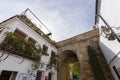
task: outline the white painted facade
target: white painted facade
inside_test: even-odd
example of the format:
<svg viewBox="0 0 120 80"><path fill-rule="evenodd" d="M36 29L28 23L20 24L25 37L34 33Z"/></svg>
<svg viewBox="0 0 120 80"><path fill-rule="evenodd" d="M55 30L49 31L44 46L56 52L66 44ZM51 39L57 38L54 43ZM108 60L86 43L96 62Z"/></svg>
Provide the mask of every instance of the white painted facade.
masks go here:
<svg viewBox="0 0 120 80"><path fill-rule="evenodd" d="M100 38L99 41L99 45L105 57L108 64L108 66L109 66L115 80L120 80L120 41L117 40L117 38L114 40L108 40L108 39L104 33L103 31L103 27L101 26L104 26L104 28L111 28L118 38L120 39L120 27L115 27L118 26L119 26L119 10L118 12L119 6L119 0L95 0L99 2L96 3L97 7L96 5L97 12L95 13L100 16L97 17L100 19L96 20L97 22L97 24L96 24L99 29ZM102 19L101 17L102 15Z"/></svg>
<svg viewBox="0 0 120 80"><path fill-rule="evenodd" d="M120 77L120 43L117 39L113 40L108 40L108 38L106 38L104 32L102 30L101 25L99 28L100 35L99 44L101 49L103 53L110 68L114 78L116 79L114 80L119 80L120 79L119 75ZM120 30L118 30L114 28L112 28L114 32L118 35L119 35L119 32ZM115 69L114 68L116 68L116 72Z"/></svg>
<svg viewBox="0 0 120 80"><path fill-rule="evenodd" d="M1 24L0 23L0 27L4 27L3 31L0 34L0 44L3 41L6 36L6 32L13 32L17 29L21 31L29 37L30 37L36 41L38 45L39 44L42 47L44 43L47 47L48 45L48 49L47 53L50 55L46 56L42 56L41 59L41 63L43 63L39 69L42 73L41 78L41 80L45 80L45 76L49 77L48 76L48 73L51 72L52 72L52 79L50 80L57 80L57 71L54 67L51 69L47 69L47 65L50 63L51 51L54 51L57 55L57 48L55 47L51 44L45 39L42 37L36 32L22 21L19 18L15 17L11 19L6 21ZM17 78L16 76L15 80L36 80L37 71L33 71L32 75L31 73L32 69L32 64L35 62L29 59L25 58L24 57L24 61L20 64L19 64L23 59L23 57L21 56L15 55L11 53L8 52L4 54L5 55L1 57L0 60L0 71L2 70L9 71L13 71L17 72ZM2 60L9 54L10 54L6 60ZM2 50L0 53L0 57L2 54ZM25 79L23 78L26 77Z"/></svg>

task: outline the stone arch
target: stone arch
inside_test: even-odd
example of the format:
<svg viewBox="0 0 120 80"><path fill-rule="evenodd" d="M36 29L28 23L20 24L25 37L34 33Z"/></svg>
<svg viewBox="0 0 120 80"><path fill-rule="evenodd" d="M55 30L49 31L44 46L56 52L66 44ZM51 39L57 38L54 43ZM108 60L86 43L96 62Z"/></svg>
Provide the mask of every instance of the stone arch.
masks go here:
<svg viewBox="0 0 120 80"><path fill-rule="evenodd" d="M100 65L102 69L104 72L104 74L106 78L106 80L110 80L109 76L113 77L112 76L110 70L109 72L109 67L107 65L103 55L102 55L98 45L99 37L99 31L98 29L94 29L94 30L89 31L85 33L79 35L71 38L69 39L68 39L58 42L57 43L59 58L59 63L58 76L58 80L69 80L69 78L67 77L70 77L66 75L68 75L67 69L68 69L66 65L66 64L71 62L73 61L74 63L75 59L76 58L77 58L76 60L78 60L80 67L80 80L95 80L95 77L93 73L92 66L90 64L87 47L90 46L96 50L96 53L95 53L97 56L101 65ZM107 75L106 73L107 71ZM111 74L108 74L109 73Z"/></svg>
<svg viewBox="0 0 120 80"><path fill-rule="evenodd" d="M72 60L68 63L74 62L79 60L78 59L77 56L75 52L71 50L66 50L62 52L60 56L61 57L60 62L62 63L68 61L69 61L70 58Z"/></svg>
<svg viewBox="0 0 120 80"><path fill-rule="evenodd" d="M98 42L98 37L99 37L97 28L96 30L93 30L80 35L74 37L69 39L58 42L57 44L59 56L59 69L58 76L58 80L69 80L68 75L70 74L66 71L68 71L67 68L68 70L67 64L73 61L73 63L76 59L79 63L80 67L80 80L95 80L94 75L92 71L91 64L90 66L89 59L87 50L87 46L90 45L94 46L95 45L96 47L96 42L93 42L97 40Z"/></svg>
<svg viewBox="0 0 120 80"><path fill-rule="evenodd" d="M60 56L59 59L60 57L59 64L59 74L58 79L61 80L69 80L69 79L68 64L71 63L75 62L76 60L79 64L80 76L80 80L94 80L94 76L91 70L91 65L90 67L89 61L87 49L86 44L84 47L82 44L82 48L80 45L78 48L76 46L76 50L72 49L71 50L67 50L63 48L65 50L61 52L59 56ZM87 75L87 79L86 77Z"/></svg>
<svg viewBox="0 0 120 80"><path fill-rule="evenodd" d="M78 61L78 58L76 53L75 52L75 51L70 50L66 50L62 52L61 51L60 59L59 64L60 62L59 66L60 64L59 69L59 80L70 80L69 77L70 77L69 74L69 66L67 66L71 63Z"/></svg>

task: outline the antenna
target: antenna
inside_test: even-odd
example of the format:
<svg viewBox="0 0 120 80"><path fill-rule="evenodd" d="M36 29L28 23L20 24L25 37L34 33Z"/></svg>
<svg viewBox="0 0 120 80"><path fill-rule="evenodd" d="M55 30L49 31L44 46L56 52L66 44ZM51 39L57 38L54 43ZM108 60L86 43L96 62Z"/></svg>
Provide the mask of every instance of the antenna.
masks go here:
<svg viewBox="0 0 120 80"><path fill-rule="evenodd" d="M25 15L27 12L28 10L40 23L50 32L47 34L51 34L47 36L53 35L52 34L51 31L47 28L45 24L43 24L43 23L32 11L28 8L19 15Z"/></svg>

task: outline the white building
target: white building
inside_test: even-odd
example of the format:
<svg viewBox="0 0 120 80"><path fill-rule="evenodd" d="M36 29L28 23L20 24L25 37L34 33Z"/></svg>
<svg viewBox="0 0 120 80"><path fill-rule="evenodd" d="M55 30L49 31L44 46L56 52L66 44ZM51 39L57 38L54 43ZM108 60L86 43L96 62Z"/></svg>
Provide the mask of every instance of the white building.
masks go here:
<svg viewBox="0 0 120 80"><path fill-rule="evenodd" d="M57 70L53 65L51 68L50 64L51 59L52 59L57 56L54 55L57 55L57 49L53 41L38 28L32 23L31 22L26 16L22 15L16 15L0 23L0 60L0 80L57 80ZM36 53L36 55L31 52L32 50L36 51L40 48L42 48L46 54L41 56L41 57L41 61L37 61L37 63L36 65L38 65L36 69L37 70L32 69L36 67L37 66L32 66L35 65L37 59L40 58L40 57L34 57L37 55L41 55L40 53ZM11 37L14 38L13 36L16 36L15 40L8 37L11 36L7 34L12 34L13 32L15 34ZM26 50L26 43L28 44L27 48ZM38 48L33 48L35 47L32 45L34 45ZM20 41L19 42L18 41L18 44L16 40ZM19 43L20 42L21 40L21 43ZM12 43L12 48L11 46ZM52 58L50 57L53 56ZM12 33L10 33L11 31ZM23 45L24 43L25 45ZM22 44L22 48L21 46Z"/></svg>
<svg viewBox="0 0 120 80"><path fill-rule="evenodd" d="M116 79L114 80L120 80L120 27L116 27L110 26L107 22L107 21L100 15L105 12L101 12L101 14L100 13L100 8L102 9L106 7L101 7L101 0L97 0L98 2L96 6L96 14L98 14L98 16L96 18L96 23L100 23L99 24L95 24L99 27L99 32L100 36L99 43L101 49L104 55L109 66L114 78ZM106 2L109 3L109 2L110 1ZM108 14L110 14L109 12ZM109 19L111 19L110 17ZM107 15L106 16L107 18Z"/></svg>

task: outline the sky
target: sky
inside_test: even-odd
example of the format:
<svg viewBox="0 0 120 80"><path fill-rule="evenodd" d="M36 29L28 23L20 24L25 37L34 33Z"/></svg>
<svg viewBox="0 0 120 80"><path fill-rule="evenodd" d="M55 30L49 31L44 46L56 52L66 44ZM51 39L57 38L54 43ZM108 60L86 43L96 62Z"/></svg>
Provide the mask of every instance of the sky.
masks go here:
<svg viewBox="0 0 120 80"><path fill-rule="evenodd" d="M56 41L59 41L67 39L71 37L75 36L93 29L95 12L95 0L0 0L0 22L11 17L15 15L20 14L26 9L28 8L34 12L39 18L47 27L52 33L52 39ZM44 27L39 27L42 28ZM33 21L34 23L34 20Z"/></svg>
<svg viewBox="0 0 120 80"><path fill-rule="evenodd" d="M112 26L116 27L120 27L120 0L102 0L101 3L101 12L100 10L102 17L103 15L103 17L112 28ZM100 20L100 25L105 25L101 22Z"/></svg>

